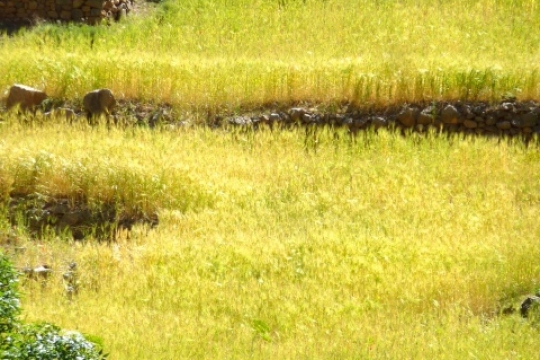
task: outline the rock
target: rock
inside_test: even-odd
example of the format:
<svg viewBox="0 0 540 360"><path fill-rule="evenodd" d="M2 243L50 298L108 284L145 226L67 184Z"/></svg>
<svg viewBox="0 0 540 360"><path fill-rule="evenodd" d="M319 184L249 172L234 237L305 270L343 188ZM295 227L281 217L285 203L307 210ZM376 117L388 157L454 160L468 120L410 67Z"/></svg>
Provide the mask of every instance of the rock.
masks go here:
<svg viewBox="0 0 540 360"><path fill-rule="evenodd" d="M420 124L425 125L429 125L433 123L435 115L436 109L435 107L431 106L429 106L420 112L417 119L417 123Z"/></svg>
<svg viewBox="0 0 540 360"><path fill-rule="evenodd" d="M532 127L536 126L538 122L538 115L532 112L529 112L522 115L521 115L516 119L512 120L512 125L519 128Z"/></svg>
<svg viewBox="0 0 540 360"><path fill-rule="evenodd" d="M229 118L228 121L231 125L241 126L245 126L253 124L252 123L252 121L250 117L246 116L234 116L236 117Z"/></svg>
<svg viewBox="0 0 540 360"><path fill-rule="evenodd" d="M353 121L352 117L347 117L343 115L339 115L337 118L337 121L339 121L338 125L339 124L343 126L347 126L347 127L351 128Z"/></svg>
<svg viewBox="0 0 540 360"><path fill-rule="evenodd" d="M496 126L492 125L488 125L483 128L485 134L486 132L495 134L499 132L499 130Z"/></svg>
<svg viewBox="0 0 540 360"><path fill-rule="evenodd" d="M397 116L397 121L398 121L405 127L413 127L416 123L417 118L419 113L419 110L415 108L409 107L405 107Z"/></svg>
<svg viewBox="0 0 540 360"><path fill-rule="evenodd" d="M496 125L498 129L503 130L509 130L512 126L512 125L510 121L501 121L503 122L498 122Z"/></svg>
<svg viewBox="0 0 540 360"><path fill-rule="evenodd" d="M442 110L441 115L441 119L442 123L447 124L456 124L460 123L461 117L461 115L454 105L448 105Z"/></svg>
<svg viewBox="0 0 540 360"><path fill-rule="evenodd" d="M19 84L14 84L10 89L6 104L8 110L14 106L19 105L22 110L34 109L42 103L47 97L46 93L37 89L23 85Z"/></svg>
<svg viewBox="0 0 540 360"><path fill-rule="evenodd" d="M380 116L375 116L371 118L371 122L372 126L376 129L378 129L382 127L386 127L388 126L388 122L384 117Z"/></svg>
<svg viewBox="0 0 540 360"><path fill-rule="evenodd" d="M468 119L474 119L475 115L473 112L472 107L469 105L464 105L461 110L464 117Z"/></svg>
<svg viewBox="0 0 540 360"><path fill-rule="evenodd" d="M266 114L263 114L258 117L257 122L263 124L269 124L270 122L270 116Z"/></svg>
<svg viewBox="0 0 540 360"><path fill-rule="evenodd" d="M99 89L90 92L85 95L83 99L83 105L84 109L89 117L103 115L101 114L109 115L116 106L116 100L110 89Z"/></svg>
<svg viewBox="0 0 540 360"><path fill-rule="evenodd" d="M530 311L533 307L538 307L540 303L540 297L536 296L531 296L527 298L526 298L521 305L520 310L521 316L525 318L529 317Z"/></svg>
<svg viewBox="0 0 540 360"><path fill-rule="evenodd" d="M293 122L297 122L301 120L304 115L308 113L307 112L306 110L302 108L297 107L295 108L291 108L289 111L290 120Z"/></svg>
<svg viewBox="0 0 540 360"><path fill-rule="evenodd" d="M488 116L485 121L486 125L495 125L497 122L497 120L492 116Z"/></svg>
<svg viewBox="0 0 540 360"><path fill-rule="evenodd" d="M349 125L348 126L350 131L355 132L356 132L359 130L366 128L368 124L368 120L364 118L353 118L355 119L351 119L351 121Z"/></svg>
<svg viewBox="0 0 540 360"><path fill-rule="evenodd" d="M101 9L101 8L103 4L103 0L87 0L85 4L91 8Z"/></svg>
<svg viewBox="0 0 540 360"><path fill-rule="evenodd" d="M46 280L52 272L52 270L49 265L45 264L32 268L28 267L28 266L23 269L23 273L27 276L27 278L34 280Z"/></svg>
<svg viewBox="0 0 540 360"><path fill-rule="evenodd" d="M269 122L273 123L274 122L279 122L281 119L280 114L276 113L271 113L269 116Z"/></svg>
<svg viewBox="0 0 540 360"><path fill-rule="evenodd" d="M511 102L505 102L501 104L500 107L502 110L510 112L514 111L514 104Z"/></svg>
<svg viewBox="0 0 540 360"><path fill-rule="evenodd" d="M106 11L108 11L116 7L115 6L114 1L108 0L104 2L103 5L102 9Z"/></svg>
<svg viewBox="0 0 540 360"><path fill-rule="evenodd" d="M84 14L82 10L80 9L73 9L71 12L71 19L75 21L82 21Z"/></svg>
<svg viewBox="0 0 540 360"><path fill-rule="evenodd" d="M315 122L315 116L307 113L303 113L301 117L301 122L304 124L310 124Z"/></svg>
<svg viewBox="0 0 540 360"><path fill-rule="evenodd" d="M472 120L466 119L465 121L464 119L463 125L468 129L474 129L478 127L478 126L477 122Z"/></svg>

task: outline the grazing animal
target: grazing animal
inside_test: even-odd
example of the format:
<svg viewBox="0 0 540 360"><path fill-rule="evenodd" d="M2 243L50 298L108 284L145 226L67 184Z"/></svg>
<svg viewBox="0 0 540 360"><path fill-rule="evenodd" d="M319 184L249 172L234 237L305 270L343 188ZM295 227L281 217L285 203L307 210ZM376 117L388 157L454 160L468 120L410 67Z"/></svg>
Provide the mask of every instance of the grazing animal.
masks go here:
<svg viewBox="0 0 540 360"><path fill-rule="evenodd" d="M107 119L116 106L116 100L111 90L105 88L92 91L86 94L83 99L83 106L89 120L90 122L93 117L98 117L102 115L106 115Z"/></svg>
<svg viewBox="0 0 540 360"><path fill-rule="evenodd" d="M37 89L27 86L19 84L14 84L10 89L8 97L6 103L6 107L9 109L19 104L20 110L35 110L47 97L46 93Z"/></svg>

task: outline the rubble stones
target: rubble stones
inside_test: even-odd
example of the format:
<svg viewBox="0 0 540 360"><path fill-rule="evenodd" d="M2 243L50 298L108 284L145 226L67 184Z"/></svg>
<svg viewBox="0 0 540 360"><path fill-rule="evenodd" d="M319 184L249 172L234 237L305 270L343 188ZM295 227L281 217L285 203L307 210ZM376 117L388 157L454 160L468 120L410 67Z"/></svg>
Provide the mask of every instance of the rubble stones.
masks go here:
<svg viewBox="0 0 540 360"><path fill-rule="evenodd" d="M89 24L96 24L100 22L104 19L118 20L129 13L133 7L134 0L42 0L38 1L34 0L20 0L16 1L6 1L0 2L0 21L14 23L27 23L29 19L38 19L67 22L72 21L83 22Z"/></svg>
<svg viewBox="0 0 540 360"><path fill-rule="evenodd" d="M41 238L49 229L60 235L71 235L74 240L81 240L88 236L92 236L100 240L109 240L114 239L116 231L120 229L130 230L136 224L147 224L154 228L159 222L157 213L146 213L141 210L132 211L129 214L121 210L119 204L111 203L104 203L98 206L91 206L85 202L64 198L55 198L36 193L25 196L11 195L8 210L10 223L18 225L22 218L34 238Z"/></svg>
<svg viewBox="0 0 540 360"><path fill-rule="evenodd" d="M362 130L387 128L392 131L408 130L423 133L433 128L439 133L461 133L470 135L499 136L513 137L520 136L528 140L540 137L540 104L533 101L521 102L504 101L499 104L473 103L449 103L409 104L398 108L394 107L361 109L349 105L339 109L326 110L319 105L268 108L244 113L229 114L225 113L208 115L205 125L216 127L229 125L256 129L260 127L280 128L329 126L336 129L343 128L354 134ZM194 122L178 114L167 104L135 104L125 100L120 100L119 105L110 89L97 89L86 94L83 99L83 109L74 109L65 106L54 108L43 114L43 119L66 119L71 122L76 120L82 113L91 116L108 115L115 111L114 120L126 125L146 125L150 127L163 126L173 129L179 124L186 125ZM24 85L13 85L7 100L7 106L11 107L18 103L24 108L36 107L46 96L43 92Z"/></svg>

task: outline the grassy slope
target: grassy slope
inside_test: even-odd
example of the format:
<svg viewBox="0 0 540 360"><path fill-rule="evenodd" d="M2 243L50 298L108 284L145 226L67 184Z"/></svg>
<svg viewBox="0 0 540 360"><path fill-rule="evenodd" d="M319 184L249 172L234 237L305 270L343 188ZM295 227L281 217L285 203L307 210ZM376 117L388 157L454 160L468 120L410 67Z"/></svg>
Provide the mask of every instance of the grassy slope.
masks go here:
<svg viewBox="0 0 540 360"><path fill-rule="evenodd" d="M232 358L424 358L505 358L511 356L535 358L537 329L517 316L497 317L497 312L521 295L539 288L538 207L538 149L484 140L402 137L386 133L368 134L351 144L346 137L336 143L332 134L322 134L317 145L305 147L303 132L227 134L196 129L178 133L105 131L83 131L57 124L31 129L11 125L2 127L2 158L8 169L21 160L47 156L68 171L95 163L78 157L83 152L86 159L101 159L95 164L107 164L108 179L99 177L102 171L89 168L81 177L103 179L90 185L89 192L107 188L123 178L113 174L131 173L134 180L121 186L125 193L137 193L144 174L160 174L160 185L147 190L150 202L157 201L163 208L159 229L147 233L137 228L130 238L113 245L72 245L52 240L43 243L25 242L27 252L17 257L18 264L50 262L57 271L45 289L31 283L24 285L24 313L31 320L46 320L101 336L115 359ZM72 258L80 265L81 293L72 303L62 295L61 271ZM40 191L57 190L62 186L45 182ZM189 205L179 212L180 197ZM190 183L180 180L189 172ZM210 193L211 198L192 195Z"/></svg>
<svg viewBox="0 0 540 360"><path fill-rule="evenodd" d="M424 1L367 1L363 0L289 1L281 7L278 1L169 1L156 16L106 28L62 29L46 26L0 43L0 52L9 55L0 57L0 67L7 70L0 75L0 87L20 82L46 89L49 93L62 98L79 98L88 90L98 87L110 87L121 97L171 102L185 108L213 107L304 100L327 102L346 101L386 103L451 98L492 100L508 93L524 98L538 98L539 31L536 25L540 21L537 1L472 1L456 0L440 2Z"/></svg>
<svg viewBox="0 0 540 360"><path fill-rule="evenodd" d="M37 244L20 237L27 251L15 257L19 265L49 262L57 271L45 289L34 283L24 284L23 313L31 320L43 320L101 336L113 359L240 358L390 358L536 358L538 329L516 317L493 316L503 305L539 287L538 149L514 144L432 137L403 139L387 133L365 135L352 144L345 137L335 143L333 134L322 134L316 147L297 132L232 134L196 129L173 133L95 129L53 123L34 127L18 125L16 120L5 116L0 130L1 188L3 195L16 187L51 194L66 194L83 191L96 200L120 195L135 203L162 208L160 228L149 232L139 229L116 245L70 244L52 239ZM186 108L307 99L325 101L348 100L388 102L428 98L477 96L488 99L506 92L537 99L538 20L537 1L476 2L360 1L292 2L280 9L277 2L169 1L169 15L105 28L62 29L47 26L0 42L1 85L21 82L40 87L59 97L78 97L93 87L108 86L121 96L169 101ZM68 302L62 292L61 270L72 258L79 264L81 291L76 301ZM98 34L91 49L92 32Z"/></svg>

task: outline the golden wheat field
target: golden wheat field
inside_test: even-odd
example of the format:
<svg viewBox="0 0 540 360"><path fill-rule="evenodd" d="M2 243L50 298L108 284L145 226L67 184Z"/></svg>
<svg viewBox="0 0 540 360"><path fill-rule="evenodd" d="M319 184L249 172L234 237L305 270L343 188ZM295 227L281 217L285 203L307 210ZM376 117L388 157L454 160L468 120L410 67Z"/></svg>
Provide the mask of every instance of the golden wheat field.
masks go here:
<svg viewBox="0 0 540 360"><path fill-rule="evenodd" d="M94 126L55 119L41 123L26 123L13 113L0 114L0 190L4 199L15 191L52 196L80 196L95 202L119 198L130 206L158 211L160 225L151 229L143 225L118 234L116 241L72 240L54 234L36 240L28 230L2 219L0 228L16 245L2 244L17 268L47 263L54 270L46 283L20 278L22 318L30 322L50 322L97 337L113 359L537 359L538 321L502 312L540 289L540 222L540 151L535 143L432 133L421 135L369 130L352 137L343 129L322 128L313 139L302 129L244 131L200 126L177 127L172 130ZM3 88L17 82L45 89L57 100L76 103L91 88L110 87L120 99L171 104L180 113L193 113L210 108L235 110L275 103L350 103L384 105L447 99L494 101L507 94L523 99L538 99L539 15L537 1L322 1L169 1L158 4L154 14L99 28L43 25L0 40L0 82ZM77 263L78 293L69 299L62 275L72 260Z"/></svg>

